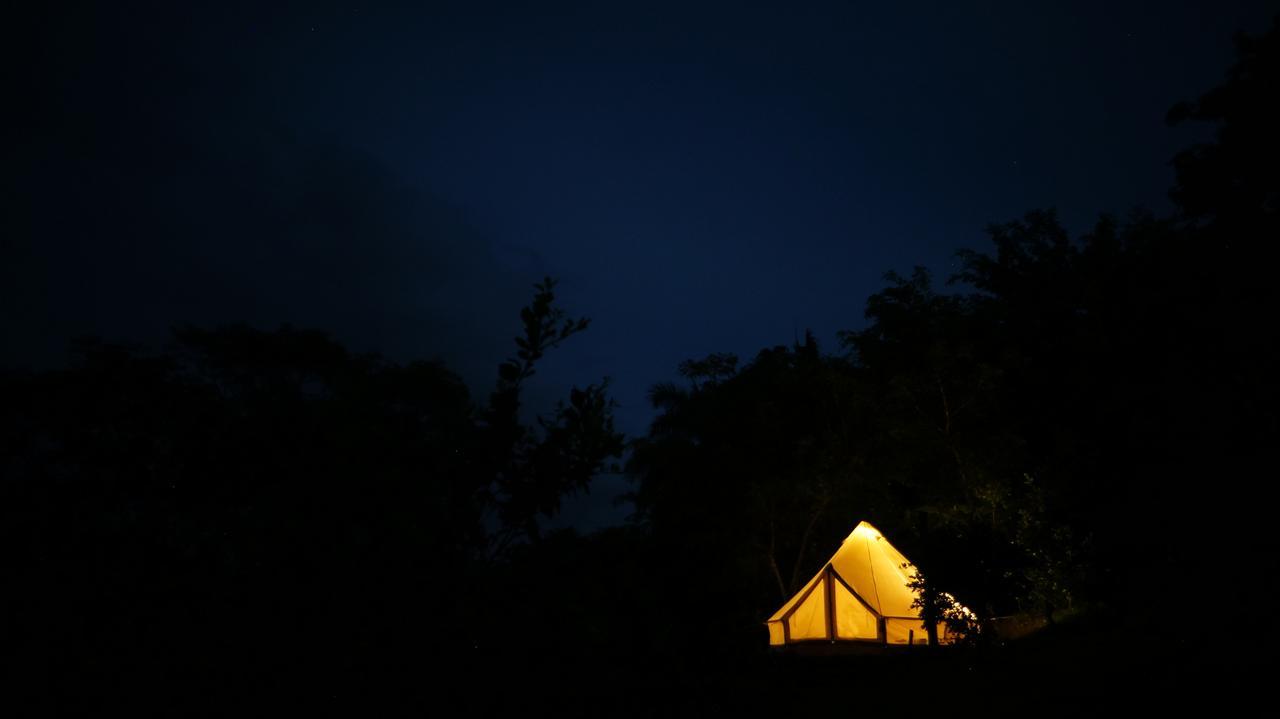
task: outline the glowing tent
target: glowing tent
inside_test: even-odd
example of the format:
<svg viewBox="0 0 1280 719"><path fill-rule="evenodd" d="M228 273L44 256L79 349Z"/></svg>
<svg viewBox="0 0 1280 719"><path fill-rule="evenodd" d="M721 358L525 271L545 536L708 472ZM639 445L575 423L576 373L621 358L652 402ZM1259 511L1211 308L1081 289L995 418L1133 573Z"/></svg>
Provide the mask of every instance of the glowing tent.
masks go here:
<svg viewBox="0 0 1280 719"><path fill-rule="evenodd" d="M770 645L780 646L803 642L856 642L901 645L927 643L927 635L917 610L911 607L918 593L907 585L911 578L911 570L903 567L909 561L871 525L865 521L858 524L823 568L767 621ZM944 625L938 624L938 642L949 642Z"/></svg>

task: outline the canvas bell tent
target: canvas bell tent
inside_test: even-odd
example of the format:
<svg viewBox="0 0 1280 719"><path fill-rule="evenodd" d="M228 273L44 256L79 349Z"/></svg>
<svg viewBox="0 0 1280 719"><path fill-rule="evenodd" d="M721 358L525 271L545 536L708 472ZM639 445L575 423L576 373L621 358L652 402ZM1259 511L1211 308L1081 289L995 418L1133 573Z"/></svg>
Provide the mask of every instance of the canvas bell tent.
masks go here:
<svg viewBox="0 0 1280 719"><path fill-rule="evenodd" d="M907 585L913 575L906 558L871 525L865 521L858 524L823 568L767 621L770 645L777 646L816 641L874 643L893 645L927 644L927 635L917 610L911 607L918 593ZM955 638L947 636L945 625L939 624L937 631L939 642L948 643Z"/></svg>

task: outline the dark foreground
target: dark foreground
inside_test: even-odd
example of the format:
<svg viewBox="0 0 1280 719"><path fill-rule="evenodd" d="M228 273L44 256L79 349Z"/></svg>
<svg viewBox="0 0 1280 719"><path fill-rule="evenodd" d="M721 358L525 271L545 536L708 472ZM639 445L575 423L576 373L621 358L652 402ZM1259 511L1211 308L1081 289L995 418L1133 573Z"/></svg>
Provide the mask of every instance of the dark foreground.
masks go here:
<svg viewBox="0 0 1280 719"><path fill-rule="evenodd" d="M512 712L527 716L651 716L725 714L799 716L818 710L850 714L886 710L909 716L946 711L1013 713L1095 712L1121 708L1147 711L1177 708L1209 700L1219 710L1238 706L1261 692L1269 661L1263 652L1192 639L1125 637L1122 624L1078 621L1052 627L1024 640L980 649L917 650L886 656L805 657L763 652L734 657L691 646L656 661L628 654L620 648L611 656L575 654L570 640L560 647L508 647L437 659L428 647L418 656L336 659L343 671L325 671L311 656L280 662L275 673L250 673L237 666L205 667L198 676L180 668L201 666L197 659L176 657L168 666L154 665L145 670L109 661L27 679L9 695L6 705L53 712L139 707L178 712L255 713L272 709L358 711L483 716ZM245 664L263 667L262 656Z"/></svg>

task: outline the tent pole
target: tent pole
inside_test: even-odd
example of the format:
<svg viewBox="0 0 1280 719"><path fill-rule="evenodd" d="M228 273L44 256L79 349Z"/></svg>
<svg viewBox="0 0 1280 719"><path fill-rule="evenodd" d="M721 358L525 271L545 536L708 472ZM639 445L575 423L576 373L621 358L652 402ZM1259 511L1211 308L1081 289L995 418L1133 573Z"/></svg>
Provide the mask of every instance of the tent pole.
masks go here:
<svg viewBox="0 0 1280 719"><path fill-rule="evenodd" d="M827 636L830 641L834 642L836 638L835 615L834 610L834 591L832 575L833 571L829 564L824 574L826 597Z"/></svg>

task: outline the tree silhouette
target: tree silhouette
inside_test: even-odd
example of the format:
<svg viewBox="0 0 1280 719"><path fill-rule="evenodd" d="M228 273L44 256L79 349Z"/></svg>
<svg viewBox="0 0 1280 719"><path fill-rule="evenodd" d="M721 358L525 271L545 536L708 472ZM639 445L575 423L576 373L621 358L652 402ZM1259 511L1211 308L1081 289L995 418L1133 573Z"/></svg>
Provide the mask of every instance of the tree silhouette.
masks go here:
<svg viewBox="0 0 1280 719"><path fill-rule="evenodd" d="M0 508L11 583L4 634L41 678L112 685L126 675L160 671L180 684L226 674L342 680L375 666L394 673L404 657L473 645L489 600L475 590L486 582L493 547L521 533L536 534L535 513L550 517L564 493L579 490L622 445L603 384L575 390L536 430L518 424L519 389L545 351L587 326L584 320L563 324L547 280L523 314L528 332L518 345L520 364L505 364L490 408L477 409L461 379L437 362L397 364L373 355L354 355L322 332L285 327L270 333L245 326L177 328L163 353L90 341L79 346L76 363L66 370L0 376L0 425L4 430ZM154 657L176 657L169 665L157 666ZM71 657L58 648L80 647Z"/></svg>

